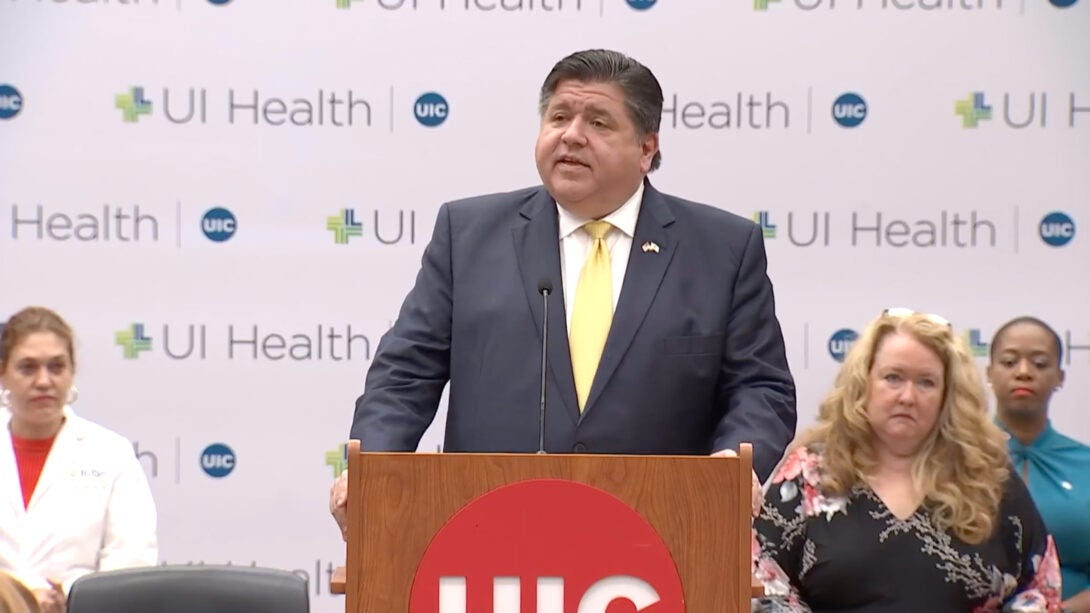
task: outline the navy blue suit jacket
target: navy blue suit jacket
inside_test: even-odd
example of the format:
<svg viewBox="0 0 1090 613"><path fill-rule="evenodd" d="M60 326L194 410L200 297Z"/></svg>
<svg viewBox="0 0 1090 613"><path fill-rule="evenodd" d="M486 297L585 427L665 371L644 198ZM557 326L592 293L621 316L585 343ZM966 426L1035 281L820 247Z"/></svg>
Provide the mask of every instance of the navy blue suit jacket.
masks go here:
<svg viewBox="0 0 1090 613"><path fill-rule="evenodd" d="M638 454L703 454L752 442L757 475L766 479L794 434L796 419L794 384L789 373L760 231L753 222L715 208L661 194L647 182L625 277L608 337L584 413L578 412L569 351L560 264L558 218L554 200L542 186L443 204L413 289L407 296L395 325L381 340L368 373L364 394L358 399L350 435L369 451L413 451L436 413L444 385L450 383L444 450L455 452L532 452L538 449L542 301L537 284L547 278L555 288L549 307L546 449L551 452ZM648 242L658 245L658 251L641 249Z"/></svg>

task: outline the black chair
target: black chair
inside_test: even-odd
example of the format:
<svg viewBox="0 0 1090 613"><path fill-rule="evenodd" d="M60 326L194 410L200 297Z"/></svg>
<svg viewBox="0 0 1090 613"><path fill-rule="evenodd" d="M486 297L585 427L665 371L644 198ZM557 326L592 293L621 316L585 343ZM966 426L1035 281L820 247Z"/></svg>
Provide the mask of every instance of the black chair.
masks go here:
<svg viewBox="0 0 1090 613"><path fill-rule="evenodd" d="M73 583L68 598L68 613L310 613L306 580L291 572L272 569L230 566L188 566L160 566L93 573L81 577Z"/></svg>

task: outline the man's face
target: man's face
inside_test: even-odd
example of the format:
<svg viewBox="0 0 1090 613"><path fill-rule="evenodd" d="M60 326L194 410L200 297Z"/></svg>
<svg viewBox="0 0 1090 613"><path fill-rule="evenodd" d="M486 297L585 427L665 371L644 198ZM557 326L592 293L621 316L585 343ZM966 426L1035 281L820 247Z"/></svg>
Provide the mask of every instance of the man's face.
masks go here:
<svg viewBox="0 0 1090 613"><path fill-rule="evenodd" d="M652 159L658 148L658 134L640 136L626 109L624 92L615 83L566 80L558 84L543 114L535 151L536 164L543 183L559 204L577 216L589 218L601 218L621 206L635 191L650 168Z"/></svg>

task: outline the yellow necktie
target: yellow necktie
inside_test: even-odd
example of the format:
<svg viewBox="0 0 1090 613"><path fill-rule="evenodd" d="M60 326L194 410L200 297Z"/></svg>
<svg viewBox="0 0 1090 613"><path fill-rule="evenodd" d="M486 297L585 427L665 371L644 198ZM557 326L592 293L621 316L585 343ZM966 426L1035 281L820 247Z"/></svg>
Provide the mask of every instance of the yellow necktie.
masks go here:
<svg viewBox="0 0 1090 613"><path fill-rule="evenodd" d="M569 343L579 411L584 409L606 341L612 320L612 272L608 248L604 239L612 226L607 221L590 221L583 226L593 241L588 257L581 272L576 290L569 334Z"/></svg>

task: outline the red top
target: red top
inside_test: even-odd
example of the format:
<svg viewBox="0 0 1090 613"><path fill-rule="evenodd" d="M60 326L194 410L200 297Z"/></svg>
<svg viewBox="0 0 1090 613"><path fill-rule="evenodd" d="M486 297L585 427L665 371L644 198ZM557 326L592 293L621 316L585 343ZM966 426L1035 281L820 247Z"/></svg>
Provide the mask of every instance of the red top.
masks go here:
<svg viewBox="0 0 1090 613"><path fill-rule="evenodd" d="M56 436L46 439L26 439L12 435L12 439L20 480L25 509L27 508L40 476L45 462Z"/></svg>

